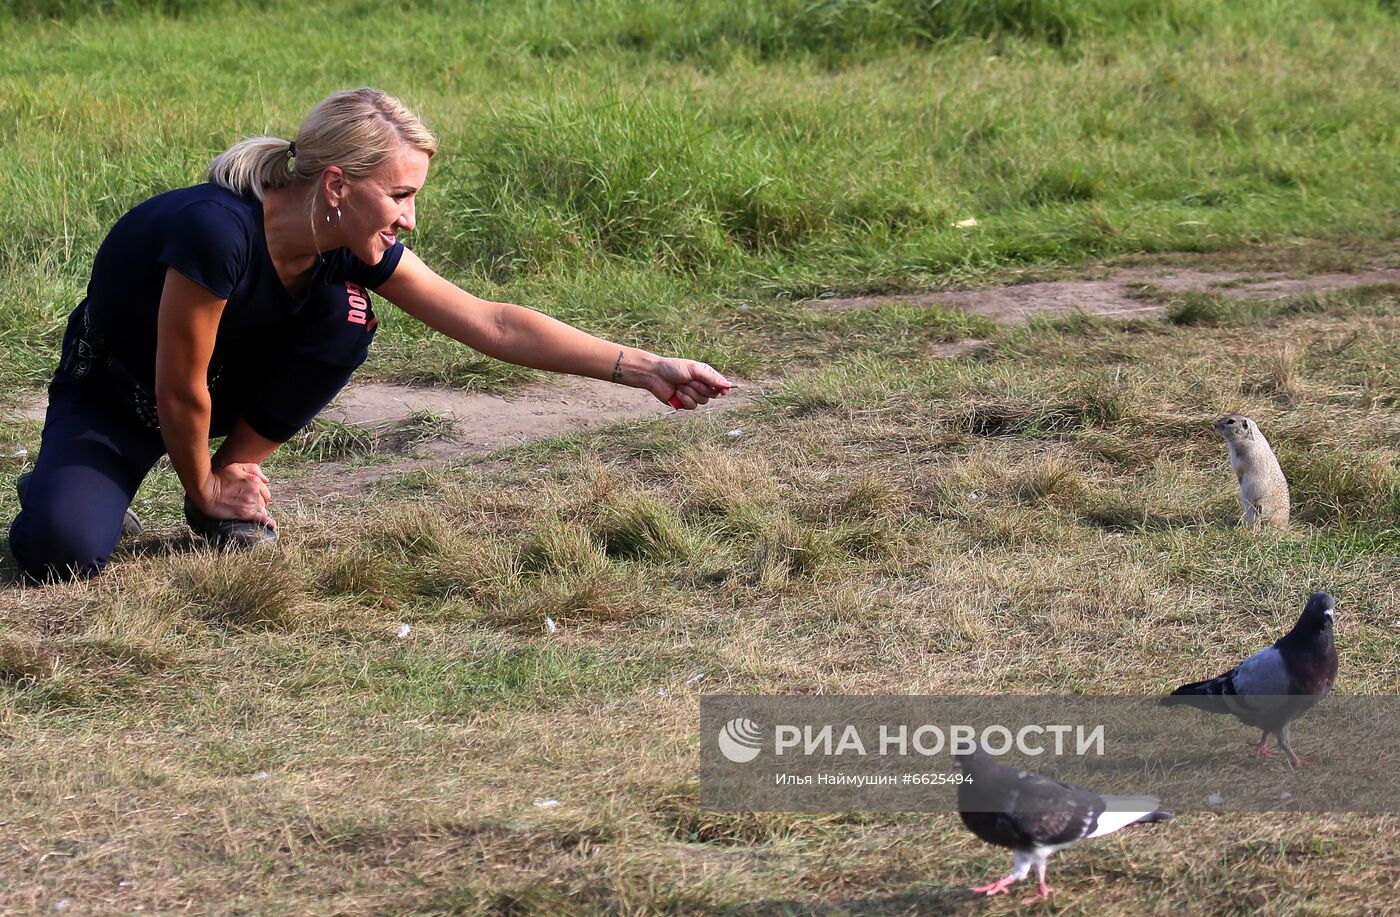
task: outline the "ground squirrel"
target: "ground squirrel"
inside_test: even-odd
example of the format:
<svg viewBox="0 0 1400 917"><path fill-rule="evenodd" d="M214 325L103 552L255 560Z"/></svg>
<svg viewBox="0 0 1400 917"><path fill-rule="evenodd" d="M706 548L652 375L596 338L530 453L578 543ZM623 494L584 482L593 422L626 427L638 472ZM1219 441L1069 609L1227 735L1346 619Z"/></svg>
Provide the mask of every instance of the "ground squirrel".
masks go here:
<svg viewBox="0 0 1400 917"><path fill-rule="evenodd" d="M1244 514L1244 524L1251 527L1264 526L1287 527L1289 520L1289 491L1284 475L1267 440L1254 422L1243 415L1230 414L1220 418L1215 424L1215 430L1226 442L1229 448L1230 463L1239 483L1239 498Z"/></svg>

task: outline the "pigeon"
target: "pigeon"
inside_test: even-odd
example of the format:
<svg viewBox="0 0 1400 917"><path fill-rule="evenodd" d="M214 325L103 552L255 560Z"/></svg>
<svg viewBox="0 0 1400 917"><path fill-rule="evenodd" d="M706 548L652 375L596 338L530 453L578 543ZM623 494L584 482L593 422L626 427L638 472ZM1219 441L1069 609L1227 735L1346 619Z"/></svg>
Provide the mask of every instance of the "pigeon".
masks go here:
<svg viewBox="0 0 1400 917"><path fill-rule="evenodd" d="M1335 601L1327 592L1314 592L1294 627L1270 647L1254 654L1228 672L1213 679L1184 684L1159 702L1162 706L1187 705L1210 712L1231 714L1244 723L1262 730L1261 738L1253 746L1258 756L1271 756L1278 753L1267 747L1268 736L1273 733L1294 768L1308 763L1293 751L1289 724L1323 699L1334 685L1339 665L1333 632Z"/></svg>
<svg viewBox="0 0 1400 917"><path fill-rule="evenodd" d="M1010 885L1026 877L1033 865L1037 870L1038 894L1023 903L1043 900L1055 892L1046 882L1047 860L1053 853L1076 842L1112 833L1130 825L1167 821L1173 813L1157 809L1158 799L1146 796L1105 796L1091 790L1000 764L980 748L967 755L954 755L954 765L961 775L958 784L958 810L964 824L981 840L1014 851L1012 871L1004 878L969 890L989 896L1004 893Z"/></svg>

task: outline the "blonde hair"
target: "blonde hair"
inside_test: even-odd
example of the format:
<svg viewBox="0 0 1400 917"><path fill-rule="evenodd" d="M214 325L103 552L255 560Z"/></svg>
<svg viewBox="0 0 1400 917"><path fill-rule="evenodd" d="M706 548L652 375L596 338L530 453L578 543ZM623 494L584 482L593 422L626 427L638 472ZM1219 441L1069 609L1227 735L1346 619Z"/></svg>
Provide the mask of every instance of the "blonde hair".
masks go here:
<svg viewBox="0 0 1400 917"><path fill-rule="evenodd" d="M213 161L208 169L208 180L234 192L261 198L265 189L278 188L315 177L332 164L340 167L348 178L360 178L370 174L404 144L434 156L438 142L418 117L397 99L378 89L361 88L332 93L315 106L302 122L295 136L294 146L280 138L265 136L248 138L232 146Z"/></svg>

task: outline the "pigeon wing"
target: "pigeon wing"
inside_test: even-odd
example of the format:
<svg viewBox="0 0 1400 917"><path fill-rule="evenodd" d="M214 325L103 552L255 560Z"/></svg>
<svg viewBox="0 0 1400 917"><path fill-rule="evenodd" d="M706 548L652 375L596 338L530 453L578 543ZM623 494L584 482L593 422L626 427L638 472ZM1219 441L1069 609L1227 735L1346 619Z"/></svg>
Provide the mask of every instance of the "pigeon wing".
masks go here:
<svg viewBox="0 0 1400 917"><path fill-rule="evenodd" d="M1235 668L1229 676L1233 684L1233 691L1225 693L1252 695L1286 695L1293 692L1295 686L1283 653L1276 647L1271 647L1252 655Z"/></svg>
<svg viewBox="0 0 1400 917"><path fill-rule="evenodd" d="M1034 847L1058 846L1075 842L1091 835L1106 804L1102 796L1088 789L1025 771L1018 773L1017 785L1018 795L1015 808L1007 817L1014 823L1016 831Z"/></svg>

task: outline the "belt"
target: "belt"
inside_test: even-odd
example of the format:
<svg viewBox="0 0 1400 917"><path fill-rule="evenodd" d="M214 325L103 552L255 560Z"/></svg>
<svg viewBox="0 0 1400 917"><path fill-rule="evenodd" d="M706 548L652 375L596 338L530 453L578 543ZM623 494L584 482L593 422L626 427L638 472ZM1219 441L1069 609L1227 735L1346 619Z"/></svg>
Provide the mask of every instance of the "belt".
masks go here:
<svg viewBox="0 0 1400 917"><path fill-rule="evenodd" d="M83 303L81 331L75 337L72 351L64 355L59 368L74 380L82 380L97 370L101 371L121 401L133 410L138 420L150 431L159 432L160 428L155 391L134 376L130 371L110 350L103 335L93 330L87 304ZM215 369L209 378L208 385L212 393L222 369Z"/></svg>

